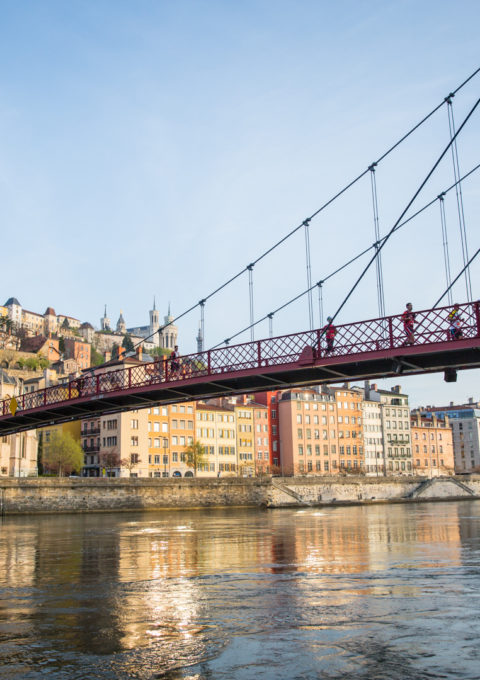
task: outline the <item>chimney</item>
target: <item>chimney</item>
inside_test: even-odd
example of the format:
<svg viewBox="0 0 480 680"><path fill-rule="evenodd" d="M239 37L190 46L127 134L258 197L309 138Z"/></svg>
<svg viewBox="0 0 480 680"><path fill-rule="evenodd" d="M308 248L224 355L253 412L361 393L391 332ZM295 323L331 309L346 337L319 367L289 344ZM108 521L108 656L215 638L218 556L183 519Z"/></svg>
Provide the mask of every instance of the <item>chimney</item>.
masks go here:
<svg viewBox="0 0 480 680"><path fill-rule="evenodd" d="M375 392L377 391L377 384L373 384L369 387Z"/></svg>
<svg viewBox="0 0 480 680"><path fill-rule="evenodd" d="M450 407L453 407L454 406L454 402L452 400L450 403Z"/></svg>
<svg viewBox="0 0 480 680"><path fill-rule="evenodd" d="M138 360L142 361L143 349L141 345L139 345L137 349L136 355Z"/></svg>
<svg viewBox="0 0 480 680"><path fill-rule="evenodd" d="M475 403L474 402L473 397L469 397L468 399L468 403L471 404Z"/></svg>

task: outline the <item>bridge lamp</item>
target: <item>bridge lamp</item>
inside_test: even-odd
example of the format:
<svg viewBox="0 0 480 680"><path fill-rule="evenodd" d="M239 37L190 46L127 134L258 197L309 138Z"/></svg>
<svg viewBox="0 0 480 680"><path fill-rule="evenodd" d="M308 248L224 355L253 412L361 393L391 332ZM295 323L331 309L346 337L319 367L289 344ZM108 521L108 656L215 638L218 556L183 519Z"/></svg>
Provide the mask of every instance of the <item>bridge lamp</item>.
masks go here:
<svg viewBox="0 0 480 680"><path fill-rule="evenodd" d="M447 382L456 382L457 380L457 372L455 368L446 368L444 372L444 381Z"/></svg>

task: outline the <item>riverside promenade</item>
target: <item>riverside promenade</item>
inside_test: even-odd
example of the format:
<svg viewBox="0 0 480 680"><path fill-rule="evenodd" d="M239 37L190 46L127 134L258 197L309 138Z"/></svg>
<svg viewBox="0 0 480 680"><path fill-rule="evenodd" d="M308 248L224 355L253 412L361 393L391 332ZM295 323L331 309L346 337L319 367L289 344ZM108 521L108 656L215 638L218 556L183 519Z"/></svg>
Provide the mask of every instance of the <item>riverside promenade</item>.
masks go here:
<svg viewBox="0 0 480 680"><path fill-rule="evenodd" d="M419 477L294 477L166 479L112 478L25 478L0 480L0 515L44 513L80 513L114 511L186 509L216 507L248 507L269 508L410 502L471 499L480 498L480 475L428 479Z"/></svg>

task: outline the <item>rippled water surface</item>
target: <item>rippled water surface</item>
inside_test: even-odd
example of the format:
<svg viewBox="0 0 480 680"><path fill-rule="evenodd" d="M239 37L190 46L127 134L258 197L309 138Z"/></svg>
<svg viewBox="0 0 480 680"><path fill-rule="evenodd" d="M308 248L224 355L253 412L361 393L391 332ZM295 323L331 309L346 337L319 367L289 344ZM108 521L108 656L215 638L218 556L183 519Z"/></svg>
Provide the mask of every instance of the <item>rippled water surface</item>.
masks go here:
<svg viewBox="0 0 480 680"><path fill-rule="evenodd" d="M85 679L163 678L167 680L234 680L342 678L389 679L480 678L480 501L454 503L263 511L237 509L131 514L7 517L0 525L0 678L9 680L37 678Z"/></svg>

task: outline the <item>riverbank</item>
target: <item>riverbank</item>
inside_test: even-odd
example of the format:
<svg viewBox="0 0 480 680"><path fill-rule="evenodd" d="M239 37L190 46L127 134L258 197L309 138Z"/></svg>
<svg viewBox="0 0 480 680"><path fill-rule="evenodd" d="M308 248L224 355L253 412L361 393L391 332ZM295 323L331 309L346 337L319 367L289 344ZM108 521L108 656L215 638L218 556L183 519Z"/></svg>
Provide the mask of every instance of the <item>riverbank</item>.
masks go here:
<svg viewBox="0 0 480 680"><path fill-rule="evenodd" d="M480 475L436 478L431 479L406 477L376 478L354 477L325 477L190 479L147 479L129 478L121 479L25 478L0 480L0 511L1 515L44 513L79 513L115 511L185 509L214 507L255 507L272 508L375 503L473 499L480 498Z"/></svg>

